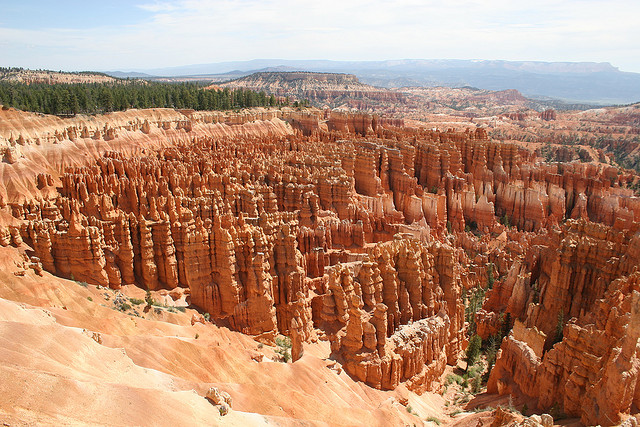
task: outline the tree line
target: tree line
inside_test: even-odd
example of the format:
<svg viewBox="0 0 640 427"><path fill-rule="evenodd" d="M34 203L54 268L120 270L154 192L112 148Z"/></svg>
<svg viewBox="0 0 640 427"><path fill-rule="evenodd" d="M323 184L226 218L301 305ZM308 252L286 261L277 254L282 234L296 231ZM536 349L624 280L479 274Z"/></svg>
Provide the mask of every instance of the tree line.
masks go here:
<svg viewBox="0 0 640 427"><path fill-rule="evenodd" d="M35 72L51 74L81 75L95 75L100 76L111 77L107 74L102 72L92 71L74 71L70 72L60 71L55 71L43 69L26 69L22 67L0 67L0 77L5 77L10 74L24 72Z"/></svg>
<svg viewBox="0 0 640 427"><path fill-rule="evenodd" d="M130 108L170 108L204 110L226 110L242 108L289 105L288 98L283 102L274 96L246 89L206 89L199 83L168 83L137 81L128 81L124 83L56 84L28 84L0 81L0 104L22 110L57 115L96 114L114 111L123 111Z"/></svg>

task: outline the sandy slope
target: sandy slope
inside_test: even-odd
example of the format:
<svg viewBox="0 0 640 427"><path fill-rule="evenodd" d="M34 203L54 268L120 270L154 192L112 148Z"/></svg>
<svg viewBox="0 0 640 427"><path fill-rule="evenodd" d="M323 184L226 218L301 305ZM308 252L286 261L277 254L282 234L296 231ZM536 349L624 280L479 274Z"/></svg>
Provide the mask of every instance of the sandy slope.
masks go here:
<svg viewBox="0 0 640 427"><path fill-rule="evenodd" d="M110 309L116 292L57 278L46 273L41 278L29 270L22 276L15 276L20 260L17 248L0 248L0 326L0 420L13 425L216 425L373 425L385 426L422 424L427 417L434 416L444 419L442 397L431 394L418 396L402 388L390 393L373 389L329 368L327 342L307 346L305 356L294 364L271 361L274 348L261 345L247 336L208 324L189 324L193 309L172 314L160 308L138 317ZM224 418L203 396L212 384L233 396L233 410ZM420 417L410 414L398 401L401 396L408 397L411 405ZM123 291L139 295L142 291L136 288ZM264 355L261 363L251 359L258 354Z"/></svg>
<svg viewBox="0 0 640 427"><path fill-rule="evenodd" d="M142 153L146 150L172 146L181 142L189 142L195 137L212 137L286 135L293 133L291 126L281 119L243 121L248 119L240 114L235 117L239 123L210 123L200 114L189 132L175 127L188 119L186 115L174 109L162 109L130 110L95 116L80 115L65 119L54 116L18 111L13 109L5 110L0 109L0 159L8 147L15 152L16 162L11 164L0 160L0 200L9 203L19 203L39 197L56 197L55 187L36 188L36 176L41 173L50 174L59 186L58 178L67 167L87 165L107 152L116 151L129 156ZM85 126L91 134L97 130L104 131L105 127L115 130L115 138L109 139L88 137L84 139L78 135ZM64 139L58 140L53 136L73 127L78 136L74 140ZM148 134L134 129L146 121L151 123ZM21 136L27 141L23 146L9 140L16 140ZM209 112L210 116L223 117L223 112ZM157 124L169 124L167 130ZM253 113L264 111L257 108Z"/></svg>

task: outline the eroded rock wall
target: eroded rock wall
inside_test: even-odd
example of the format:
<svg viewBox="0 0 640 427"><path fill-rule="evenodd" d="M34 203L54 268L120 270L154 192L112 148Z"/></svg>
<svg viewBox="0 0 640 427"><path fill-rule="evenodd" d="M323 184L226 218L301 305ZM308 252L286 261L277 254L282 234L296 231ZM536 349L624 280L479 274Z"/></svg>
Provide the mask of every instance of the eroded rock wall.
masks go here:
<svg viewBox="0 0 640 427"><path fill-rule="evenodd" d="M546 405L537 372L559 344L553 347L558 320L587 317L617 279L630 275L640 259L640 245L637 237L640 203L625 186L625 177L609 166L576 163L556 164L535 163L535 154L514 144L490 140L483 129L462 132L416 129L366 113L285 110L222 115L183 111L180 116L86 129L66 129L54 142L23 141L29 150L50 160L45 172L23 167L34 159L22 154L1 167L38 190L17 198L0 200L0 210L13 216L11 226L0 229L0 244L29 244L45 270L64 277L114 288L131 283L147 289L189 288L190 302L230 328L271 341L277 333L295 336L297 358L302 354L301 343L318 337L330 339L335 357L343 361L349 374L377 388L393 388L404 382L415 390L429 390L448 364L455 364L466 344L462 292L494 280L495 284L476 320L478 333L485 338L504 330L503 314L518 322L518 333L504 342L492 387L499 392L517 387ZM571 369L561 359L548 377L549 396L561 393L563 369ZM65 158L71 148L69 137L81 142L89 155ZM14 194L22 188L10 179L5 183Z"/></svg>
<svg viewBox="0 0 640 427"><path fill-rule="evenodd" d="M500 290L508 298L490 297L485 307L490 310L501 306L518 319L512 332L503 342L488 384L489 392L522 394L537 399L540 410L548 410L553 407L562 408L568 415L580 417L585 424L617 425L636 403L638 330L640 319L638 309L639 294L640 236L618 231L613 227L581 220L569 222L532 248L527 262L532 263L530 269L518 262L511 273L513 288Z"/></svg>
<svg viewBox="0 0 640 427"><path fill-rule="evenodd" d="M373 246L363 261L338 265L330 271L327 293L317 297L317 322L328 334L334 352L344 360L345 369L353 376L377 388L392 389L405 381L410 388L425 391L443 374L446 364L455 361L466 344L464 329L464 309L461 299L462 289L459 266L454 261L454 249L439 243L427 245L416 240L401 239Z"/></svg>

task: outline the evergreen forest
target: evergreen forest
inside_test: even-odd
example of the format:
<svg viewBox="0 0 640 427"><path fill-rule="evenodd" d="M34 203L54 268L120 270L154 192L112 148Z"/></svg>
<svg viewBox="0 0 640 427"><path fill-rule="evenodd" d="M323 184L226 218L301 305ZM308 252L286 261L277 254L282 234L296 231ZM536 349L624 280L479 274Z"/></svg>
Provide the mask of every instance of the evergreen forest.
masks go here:
<svg viewBox="0 0 640 427"><path fill-rule="evenodd" d="M97 114L134 108L169 108L203 110L228 110L264 106L277 106L288 105L288 100L283 102L272 95L245 89L207 89L198 83L166 83L132 80L121 83L60 84L29 84L0 81L0 104L21 110L56 115Z"/></svg>

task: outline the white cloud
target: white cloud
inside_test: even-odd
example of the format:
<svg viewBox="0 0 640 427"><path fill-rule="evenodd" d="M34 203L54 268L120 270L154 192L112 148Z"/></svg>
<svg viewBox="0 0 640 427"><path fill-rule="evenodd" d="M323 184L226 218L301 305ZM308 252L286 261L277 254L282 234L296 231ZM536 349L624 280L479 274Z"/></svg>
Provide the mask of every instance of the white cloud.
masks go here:
<svg viewBox="0 0 640 427"><path fill-rule="evenodd" d="M136 5L137 7L146 11L153 12L153 13L165 11L173 11L178 9L178 5L166 2L155 2L153 3L148 3Z"/></svg>
<svg viewBox="0 0 640 427"><path fill-rule="evenodd" d="M640 3L633 1L562 1L540 0L536 3L505 0L487 1L478 0L434 1L402 0L393 1L331 0L320 2L303 2L291 0L241 0L229 1L181 0L149 2L136 6L150 13L150 18L135 25L119 26L115 23L109 26L84 30L0 30L0 43L9 42L10 48L2 47L2 56L6 64L71 69L131 69L260 58L368 60L410 58L458 58L519 59L562 61L608 61L627 70L640 71L640 27L635 23L640 13ZM20 46L35 44L38 57L22 52Z"/></svg>

